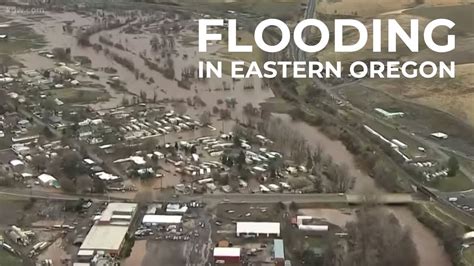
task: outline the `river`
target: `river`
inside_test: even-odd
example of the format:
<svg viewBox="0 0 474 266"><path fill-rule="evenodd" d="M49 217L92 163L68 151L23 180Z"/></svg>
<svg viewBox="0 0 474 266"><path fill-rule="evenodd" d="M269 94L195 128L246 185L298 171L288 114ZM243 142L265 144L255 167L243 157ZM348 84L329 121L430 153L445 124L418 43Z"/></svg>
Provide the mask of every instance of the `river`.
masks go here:
<svg viewBox="0 0 474 266"><path fill-rule="evenodd" d="M149 97L155 92L159 98L185 98L197 95L207 104L207 110L216 105L217 100L232 97L236 98L240 107L249 102L256 106L273 96L272 90L263 87L260 80L256 79L251 81L255 89L247 90L242 89L246 81L238 81L234 82L227 76L222 79L212 79L206 82L194 82L190 91L178 87L176 80L167 79L158 72L148 69L137 54L143 51L152 58L156 57L150 49L149 41L151 37L148 33L127 34L120 33L120 29L94 34L90 39L92 43L97 43L100 35L108 36L112 41L122 43L129 51L124 51L114 48L108 48L114 52L132 60L137 68L148 77L153 77L155 84L148 84L144 79L136 79L133 73L115 62L101 52L97 53L90 47L79 47L76 39L73 35L63 32L62 26L65 21L74 21L73 26L77 28L95 23L93 17L80 15L72 12L62 13L47 12L45 17L39 23L35 23L25 18L17 18L18 21L30 23L32 28L40 34L44 35L48 43L46 49L51 49L55 47L70 47L73 56L88 56L92 61L92 67L100 78L99 82L105 86L112 97L109 101L96 104L92 107L97 109L114 107L121 103L122 97L129 95L123 92L118 92L110 88L105 82L111 75L99 70L105 67L114 67L118 71L116 75L126 82L126 86L129 91L135 94L145 91ZM353 156L340 141L330 139L320 132L320 130L301 121L293 121L289 115L280 114L275 115L286 121L306 138L311 146L321 145L324 151L338 163L347 165L350 173L356 178L353 192L381 191L370 177L358 169ZM421 260L421 265L440 266L450 265L447 255L439 245L437 240L433 233L416 220L409 210L402 208L391 208L401 223L411 228ZM196 63L203 55L197 54L195 45L187 46L178 41L175 46L177 51L173 56L176 76L179 76L183 68ZM54 68L54 62L39 55L36 50L17 56L29 69ZM145 242L137 241L132 257L126 260L125 265L138 265L144 255L134 251L144 249ZM211 47L211 54L216 52L221 46L217 45ZM224 90L223 80L229 85L230 90ZM192 34L189 30L185 24L184 34ZM188 55L186 60L182 54ZM88 78L82 75L83 80Z"/></svg>

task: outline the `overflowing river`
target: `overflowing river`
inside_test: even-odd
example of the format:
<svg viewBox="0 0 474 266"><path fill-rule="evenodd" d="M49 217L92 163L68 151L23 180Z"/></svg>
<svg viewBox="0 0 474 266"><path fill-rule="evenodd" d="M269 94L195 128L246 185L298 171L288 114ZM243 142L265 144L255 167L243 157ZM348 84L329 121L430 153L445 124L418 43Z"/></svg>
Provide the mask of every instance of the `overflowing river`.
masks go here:
<svg viewBox="0 0 474 266"><path fill-rule="evenodd" d="M73 21L73 26L77 28L94 24L94 16L85 16L70 12L64 13L57 13L47 12L45 17L34 22L26 18L14 18L19 22L28 23L38 33L43 35L48 43L44 50L50 50L56 47L71 48L72 56L86 56L92 60L92 68L100 78L97 82L103 84L112 97L108 102L102 102L92 105L97 109L117 107L121 102L123 97L130 97L130 93L117 91L109 87L105 82L111 75L99 70L105 67L114 67L117 71L116 76L126 83L127 90L136 95L143 91L150 97L155 93L158 99L169 98L186 98L198 95L207 105L206 109L210 110L218 100L230 97L237 99L239 109L247 103L251 103L255 106L273 96L271 89L264 87L261 80L255 79L250 82L254 89L243 89L250 81L241 80L233 81L228 75L222 79L213 79L193 82L191 89L187 90L179 87L177 81L165 78L162 74L148 68L138 54L143 53L150 58L159 57L151 51L150 42L151 34L145 33L128 34L121 32L121 28L97 33L90 37L90 43L99 43L99 36L105 36L115 43L120 43L127 49L125 51L112 47L106 47L111 51L133 61L135 67L147 77L151 77L156 81L151 84L142 78L136 79L135 74L117 63L102 52L96 52L92 47L80 47L74 35L65 33L62 28L65 21ZM315 146L319 144L327 154L331 156L338 164L347 164L350 174L357 178L353 192L380 191L371 178L357 168L354 157L341 142L330 139L320 132L318 128L309 125L301 121L293 121L289 115L278 114L277 116L286 121L306 138L309 144ZM420 265L441 266L450 265L448 257L431 231L418 222L406 208L391 208L401 222L410 227L421 259ZM173 53L174 67L176 77L180 77L183 69L191 65L196 65L201 55L197 54L197 45L187 46L178 41L175 48L177 52ZM17 56L28 69L45 69L54 67L55 62L39 55L37 50ZM124 265L139 265L145 255L139 252L147 244L143 241L137 241L132 256L126 261ZM178 180L165 178L163 186L171 186ZM214 55L219 50L220 46L216 44L210 48L210 56ZM193 34L186 27L181 34ZM333 217L343 217L345 222L348 217L338 214ZM231 129L231 125L225 125L226 132ZM224 127L224 123L216 126L219 130ZM151 186L162 186L155 183ZM183 136L184 139L193 136Z"/></svg>

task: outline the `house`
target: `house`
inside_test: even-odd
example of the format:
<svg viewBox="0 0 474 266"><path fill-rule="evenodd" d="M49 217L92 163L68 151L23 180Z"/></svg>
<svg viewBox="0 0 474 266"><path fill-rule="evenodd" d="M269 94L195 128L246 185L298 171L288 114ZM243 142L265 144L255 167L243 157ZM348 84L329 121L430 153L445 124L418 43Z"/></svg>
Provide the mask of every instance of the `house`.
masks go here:
<svg viewBox="0 0 474 266"><path fill-rule="evenodd" d="M58 183L57 179L52 176L48 174L44 174L44 173L40 175L39 174L38 178L40 182L41 185L46 186L50 186L59 187L59 183Z"/></svg>
<svg viewBox="0 0 474 266"><path fill-rule="evenodd" d="M22 171L24 169L24 165L23 161L16 159L12 160L11 159L10 164L11 166L14 171Z"/></svg>

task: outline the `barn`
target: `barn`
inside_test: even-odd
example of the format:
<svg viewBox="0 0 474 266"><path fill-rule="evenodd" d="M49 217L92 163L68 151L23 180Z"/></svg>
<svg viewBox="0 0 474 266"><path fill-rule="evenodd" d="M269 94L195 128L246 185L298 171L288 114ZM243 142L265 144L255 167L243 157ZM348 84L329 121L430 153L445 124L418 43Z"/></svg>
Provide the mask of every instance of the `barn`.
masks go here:
<svg viewBox="0 0 474 266"><path fill-rule="evenodd" d="M240 248L236 247L216 247L213 252L213 256L214 258L215 264L240 264L240 252L241 252Z"/></svg>

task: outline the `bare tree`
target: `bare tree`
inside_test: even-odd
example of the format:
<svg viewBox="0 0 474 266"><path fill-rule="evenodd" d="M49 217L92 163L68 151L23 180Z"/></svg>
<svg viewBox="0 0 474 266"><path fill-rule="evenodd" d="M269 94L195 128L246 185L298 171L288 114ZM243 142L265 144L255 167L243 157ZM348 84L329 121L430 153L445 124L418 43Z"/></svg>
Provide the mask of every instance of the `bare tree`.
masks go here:
<svg viewBox="0 0 474 266"><path fill-rule="evenodd" d="M200 116L200 123L202 123L204 125L210 125L211 123L211 113L208 111L204 111Z"/></svg>
<svg viewBox="0 0 474 266"><path fill-rule="evenodd" d="M83 192L87 192L91 190L93 185L93 181L92 180L89 176L83 175L82 175L76 178L76 186L78 191Z"/></svg>
<svg viewBox="0 0 474 266"><path fill-rule="evenodd" d="M394 215L380 208L376 207L363 206L358 213L357 222L351 222L346 225L348 232L348 244L345 265L354 266L373 266L380 265L395 266L399 265L412 266L418 265L419 259L416 249L409 230L402 226Z"/></svg>
<svg viewBox="0 0 474 266"><path fill-rule="evenodd" d="M349 175L349 173L348 168L346 164L339 165L335 164L332 164L330 168L329 166L328 173L328 178L331 182L331 192L344 193L352 187L354 183L354 178Z"/></svg>

